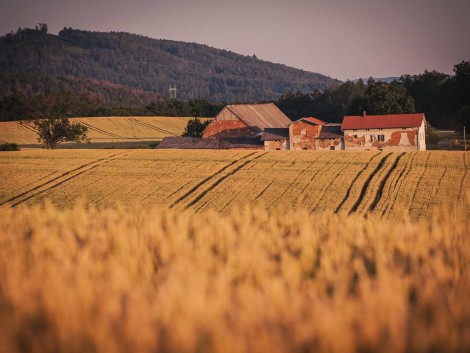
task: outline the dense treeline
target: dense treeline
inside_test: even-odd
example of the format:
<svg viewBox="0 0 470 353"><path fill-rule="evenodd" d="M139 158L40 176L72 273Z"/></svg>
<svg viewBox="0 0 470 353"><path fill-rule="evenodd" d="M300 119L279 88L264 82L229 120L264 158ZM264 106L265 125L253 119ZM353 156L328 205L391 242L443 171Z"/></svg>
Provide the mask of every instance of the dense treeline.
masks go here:
<svg viewBox="0 0 470 353"><path fill-rule="evenodd" d="M178 97L185 100L203 98L213 102L223 101L228 102L242 101L249 102L277 99L285 92L298 90L308 92L318 88L323 89L340 82L326 76L260 60L253 56L246 56L200 44L151 39L140 35L112 32L108 33L83 31L65 27L58 36L47 33L47 25L42 24L34 29L20 29L15 33L10 33L0 38L0 71L59 76L73 76L111 82L165 95L170 85L176 86L178 90Z"/></svg>
<svg viewBox="0 0 470 353"><path fill-rule="evenodd" d="M86 96L90 99L96 100L97 104L101 106L115 106L119 105L134 106L140 106L148 104L156 100L162 99L160 95L152 92L136 89L105 81L99 81L91 79L86 79L69 76L57 76L40 74L8 73L0 71L0 100L18 94L30 97L37 95L46 95L55 92L73 92L78 95Z"/></svg>
<svg viewBox="0 0 470 353"><path fill-rule="evenodd" d="M356 82L348 81L338 86L330 88L322 92L317 90L312 93L288 93L282 96L277 103L278 107L292 119L308 116L312 116L332 122L341 122L345 115L360 115L365 111L369 114L390 114L424 112L428 121L433 127L459 129L464 125L470 128L470 62L464 61L454 67L454 75L450 76L436 71L429 71L416 75L404 75L399 79L390 83L378 82L371 79L365 84L361 79Z"/></svg>
<svg viewBox="0 0 470 353"><path fill-rule="evenodd" d="M4 97L0 102L0 121L8 121L28 119L48 118L51 112L54 116L67 117L124 116L174 116L213 117L223 108L224 104L211 103L203 99L199 99L188 101L184 101L176 99L169 99L154 101L146 105L138 106L120 105L106 105L101 101L95 98L90 97L85 94L77 94L69 91L61 92L56 92L45 94L34 95L29 97L21 93L16 93L10 96Z"/></svg>

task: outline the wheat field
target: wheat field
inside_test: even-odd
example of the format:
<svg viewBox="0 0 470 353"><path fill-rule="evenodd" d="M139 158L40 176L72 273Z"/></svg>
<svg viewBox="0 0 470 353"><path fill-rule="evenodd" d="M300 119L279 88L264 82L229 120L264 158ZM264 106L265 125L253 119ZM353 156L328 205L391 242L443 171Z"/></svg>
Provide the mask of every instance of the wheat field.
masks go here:
<svg viewBox="0 0 470 353"><path fill-rule="evenodd" d="M370 216L324 213L313 215L307 210L278 213L250 207L235 209L224 216L214 211L196 213L190 210L134 208L98 209L80 203L66 210L59 210L47 202L44 206L0 207L0 352L107 352L188 352L259 353L352 352L468 352L470 348L470 270L469 223L464 211L449 206L435 211L431 218L414 221L404 215L399 221Z"/></svg>
<svg viewBox="0 0 470 353"><path fill-rule="evenodd" d="M0 154L0 205L11 206L42 204L47 199L59 208L70 207L80 198L85 198L89 205L101 208L111 207L119 204L129 207L141 206L145 208L162 207L201 212L212 209L224 214L241 205L260 205L269 212L286 212L297 209L304 209L311 213L330 212L337 214L370 214L390 219L401 218L404 212L414 219L430 217L434 209L443 203L462 206L470 189L470 158L468 152L443 152L437 151L398 153L382 152L310 152L300 151L188 150L27 150Z"/></svg>
<svg viewBox="0 0 470 353"><path fill-rule="evenodd" d="M404 153L208 150L34 150L0 153L0 353L59 352L267 353L462 352L470 351L470 251L469 238L470 201L469 154L462 152L424 152Z"/></svg>
<svg viewBox="0 0 470 353"><path fill-rule="evenodd" d="M107 147L124 143L153 142L161 141L164 137L177 136L182 134L190 117L142 117L111 117L71 118L71 122L80 122L88 128L87 136L89 137L92 144ZM33 123L26 121L14 121L10 122L0 122L0 143L14 143L31 146L40 145L37 139L37 133ZM82 147L86 147L86 144L67 143L58 146L61 147L67 146Z"/></svg>

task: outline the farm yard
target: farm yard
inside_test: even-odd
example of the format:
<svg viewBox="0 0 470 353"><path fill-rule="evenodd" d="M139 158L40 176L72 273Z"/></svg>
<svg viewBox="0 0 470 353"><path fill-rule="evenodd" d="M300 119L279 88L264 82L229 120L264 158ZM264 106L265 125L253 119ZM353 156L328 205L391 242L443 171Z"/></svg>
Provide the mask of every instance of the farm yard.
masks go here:
<svg viewBox="0 0 470 353"><path fill-rule="evenodd" d="M113 147L118 148L126 148L134 146L138 146L145 143L153 143L161 141L164 137L177 136L182 134L187 123L192 118L186 117L94 117L90 118L71 118L70 122L79 122L88 128L88 136L91 140L89 144L66 143L59 145L59 148L109 148ZM39 147L41 146L37 139L38 135L34 127L31 122L23 121L15 121L11 122L0 122L0 143L16 143L28 147Z"/></svg>
<svg viewBox="0 0 470 353"><path fill-rule="evenodd" d="M119 205L127 207L170 207L178 210L189 209L200 212L212 209L226 215L233 207L260 205L269 212L285 212L297 209L306 209L309 213L330 212L341 214L369 214L391 218L402 217L406 212L414 219L430 217L434 208L444 203L463 204L470 187L469 167L470 159L465 152L441 152L437 151L400 153L384 152L326 152L278 151L274 152L234 150L204 151L198 150L83 150L65 151L28 150L0 155L0 179L0 204L11 206L42 204L47 199L59 208L71 208L80 197L90 205L103 208Z"/></svg>

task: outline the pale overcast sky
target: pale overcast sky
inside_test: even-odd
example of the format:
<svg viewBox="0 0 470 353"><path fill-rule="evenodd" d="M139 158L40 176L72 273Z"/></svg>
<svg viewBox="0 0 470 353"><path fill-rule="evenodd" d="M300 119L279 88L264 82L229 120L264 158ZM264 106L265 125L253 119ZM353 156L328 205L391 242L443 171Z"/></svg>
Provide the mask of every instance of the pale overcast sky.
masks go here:
<svg viewBox="0 0 470 353"><path fill-rule="evenodd" d="M100 31L122 31L146 35L153 38L168 39L200 43L249 55L255 54L258 58L328 75L342 80L373 76L378 77L398 76L404 73L419 73L427 69L434 69L452 74L453 65L463 60L470 60L470 0L292 0L288 1L272 0L167 0L0 0L0 32L3 34L21 27L32 27L38 23L48 23L50 33L56 33L64 27Z"/></svg>

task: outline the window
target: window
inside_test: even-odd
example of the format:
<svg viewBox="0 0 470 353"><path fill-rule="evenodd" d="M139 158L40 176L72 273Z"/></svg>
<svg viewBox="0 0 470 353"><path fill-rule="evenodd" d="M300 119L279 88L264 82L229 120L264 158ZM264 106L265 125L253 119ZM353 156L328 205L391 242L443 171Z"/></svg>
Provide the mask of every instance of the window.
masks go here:
<svg viewBox="0 0 470 353"><path fill-rule="evenodd" d="M379 128L378 130L383 130L383 128Z"/></svg>
<svg viewBox="0 0 470 353"><path fill-rule="evenodd" d="M301 149L306 150L307 150L307 147L305 146Z"/></svg>
<svg viewBox="0 0 470 353"><path fill-rule="evenodd" d="M301 132L301 136L305 136L306 138L307 134L307 130L306 129L302 129Z"/></svg>
<svg viewBox="0 0 470 353"><path fill-rule="evenodd" d="M329 150L330 149L331 150L335 150L335 146L330 146Z"/></svg>
<svg viewBox="0 0 470 353"><path fill-rule="evenodd" d="M366 131L369 131L371 129L366 129Z"/></svg>
<svg viewBox="0 0 470 353"><path fill-rule="evenodd" d="M353 138L357 138L359 136L357 135L352 135Z"/></svg>
<svg viewBox="0 0 470 353"><path fill-rule="evenodd" d="M382 135L377 135L377 140L381 142L384 142L385 141L383 133Z"/></svg>

